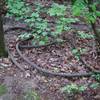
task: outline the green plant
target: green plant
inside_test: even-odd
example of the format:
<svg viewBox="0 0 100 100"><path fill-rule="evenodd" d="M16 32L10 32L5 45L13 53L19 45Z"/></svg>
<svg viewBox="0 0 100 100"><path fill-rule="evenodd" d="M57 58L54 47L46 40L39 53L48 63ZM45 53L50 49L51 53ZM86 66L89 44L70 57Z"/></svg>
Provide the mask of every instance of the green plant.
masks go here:
<svg viewBox="0 0 100 100"><path fill-rule="evenodd" d="M0 87L0 96L6 93L7 91L7 90L6 86L1 84Z"/></svg>
<svg viewBox="0 0 100 100"><path fill-rule="evenodd" d="M73 0L73 2L74 2L72 7L73 15L78 16L82 14L83 13L83 9L84 11L86 7L85 8L85 4L84 0Z"/></svg>
<svg viewBox="0 0 100 100"><path fill-rule="evenodd" d="M66 11L66 7L63 5L55 4L57 3L52 4L50 8L48 8L48 12L45 10L43 5L37 3L36 5L35 3L35 7L36 7L34 12L28 17L26 18L25 22L29 25L31 29L32 29L34 30L30 33L34 36L34 41L33 39L32 44L36 45L37 44L42 45L46 44L49 40L48 35L49 34L55 37L55 39L58 39L58 36L62 34L65 31L67 31L71 29L71 27L69 25L72 23L76 23L74 22L80 21L76 18L67 18L65 17ZM43 13L43 10L44 8L44 12L48 15L49 14L50 16L55 18L57 20L53 21L55 22L55 28L52 32L51 28L53 27L50 27L50 23L48 23L48 20L43 18L42 19L41 13ZM41 11L41 8L43 8L43 9Z"/></svg>
<svg viewBox="0 0 100 100"><path fill-rule="evenodd" d="M64 16L66 13L66 6L57 4L58 3L53 3L51 7L48 12L50 15L51 16Z"/></svg>
<svg viewBox="0 0 100 100"><path fill-rule="evenodd" d="M63 5L60 5L56 3L54 3L48 11L48 14L53 17L55 17L55 31L51 33L55 36L60 35L65 31L67 31L71 30L70 24L73 23L78 22L76 21L80 21L76 18L68 18L66 17L66 13L67 7Z"/></svg>
<svg viewBox="0 0 100 100"><path fill-rule="evenodd" d="M70 94L74 94L82 92L86 90L87 88L87 87L83 85L84 86L78 86L77 84L71 83L70 85L64 86L61 90L62 92L66 92Z"/></svg>
<svg viewBox="0 0 100 100"><path fill-rule="evenodd" d="M30 90L26 93L26 94L24 98L26 99L24 100L40 100L40 96L38 95L36 91Z"/></svg>
<svg viewBox="0 0 100 100"><path fill-rule="evenodd" d="M31 33L22 33L22 34L18 36L17 40L22 40L23 41L28 39L33 36L32 35Z"/></svg>
<svg viewBox="0 0 100 100"><path fill-rule="evenodd" d="M50 30L48 30L48 25L47 20L43 20L39 14L39 12L33 12L30 17L29 19L28 17L25 21L26 23L27 21L27 23L30 27L31 28L33 29L31 33L34 37L33 43L36 44L38 41L39 45L44 45L48 40L48 39L47 35Z"/></svg>
<svg viewBox="0 0 100 100"><path fill-rule="evenodd" d="M79 37L83 39L89 39L94 38L94 35L86 33L83 32L83 31L79 31L77 32Z"/></svg>
<svg viewBox="0 0 100 100"><path fill-rule="evenodd" d="M85 53L87 50L84 48L78 48L80 49L75 48L71 50L73 51L72 52L76 59L79 60L80 60L80 58L81 54Z"/></svg>
<svg viewBox="0 0 100 100"><path fill-rule="evenodd" d="M47 12L48 8L49 7L44 7L46 6L41 3L37 2L34 3L35 9L35 11L45 13L43 12Z"/></svg>
<svg viewBox="0 0 100 100"><path fill-rule="evenodd" d="M100 74L96 74L92 75L92 76L95 80L100 82Z"/></svg>
<svg viewBox="0 0 100 100"><path fill-rule="evenodd" d="M89 87L93 89L95 89L100 88L100 83L99 83L95 82L97 83L92 83Z"/></svg>
<svg viewBox="0 0 100 100"><path fill-rule="evenodd" d="M27 6L23 0L19 0L15 1L11 0L7 0L9 10L8 15L13 16L14 16L18 19L24 18L26 23L27 23L27 24L32 30L32 32L31 33L33 35L34 39L32 40L32 44L35 45L43 45L49 42L49 39L48 34L52 35L56 39L58 39L59 35L61 35L63 32L68 31L71 29L70 24L79 21L77 18L67 18L66 15L66 8L67 8L66 6L55 3L54 3L49 7L46 8L45 6L40 3L35 2L34 5L35 8L33 13L30 8ZM50 24L46 18L44 18L41 16L44 12L47 16L53 17L55 20L54 19L55 26L53 31L51 26L50 25ZM30 33L24 33L26 34L19 35L20 39L28 38L28 37L30 34Z"/></svg>
<svg viewBox="0 0 100 100"><path fill-rule="evenodd" d="M96 7L99 2L96 2L90 3L90 0L74 0L73 6L72 7L73 15L78 16L83 15L85 18L87 22L92 23L90 22L94 23L95 22L97 17L100 17L100 11L97 11ZM90 11L90 7L91 9L93 11ZM91 0L91 1L92 1L93 0Z"/></svg>
<svg viewBox="0 0 100 100"><path fill-rule="evenodd" d="M47 9L45 9L44 5L40 4L42 3L36 3L36 1L34 5L35 7L35 11L31 13L31 15L25 19L25 21L31 29L33 29L31 33L34 37L34 40L32 40L32 44L34 45L39 44L39 45L43 45L47 43L49 39L48 37L48 33L50 33L50 30L48 22L46 19L42 18L41 14L45 12L45 14Z"/></svg>
<svg viewBox="0 0 100 100"><path fill-rule="evenodd" d="M28 13L30 9L29 8L27 5L26 6L23 0L6 0L8 7L8 11L7 16L15 16L17 20L18 19L25 18L27 13Z"/></svg>

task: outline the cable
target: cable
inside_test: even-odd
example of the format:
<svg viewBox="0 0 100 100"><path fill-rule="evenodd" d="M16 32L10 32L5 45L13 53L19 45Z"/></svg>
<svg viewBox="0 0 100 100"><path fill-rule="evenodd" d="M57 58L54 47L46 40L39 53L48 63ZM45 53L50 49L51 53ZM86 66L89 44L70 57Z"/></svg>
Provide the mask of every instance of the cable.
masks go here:
<svg viewBox="0 0 100 100"><path fill-rule="evenodd" d="M87 75L87 77L92 75L94 73L100 73L100 72L94 71L96 72L82 73L72 73L74 74L68 73L62 73L58 72L58 73L50 71L46 69L43 69L42 67L35 64L31 62L30 61L30 60L25 57L21 52L19 48L20 47L21 49L20 43L22 42L20 42L16 44L16 49L21 58L23 59L35 69L36 69L40 72L44 73L45 74L49 74L53 76L67 77L84 77L82 76L86 77Z"/></svg>
<svg viewBox="0 0 100 100"><path fill-rule="evenodd" d="M23 72L25 72L25 69L22 67L23 66L18 63L10 52L9 49L7 49L8 53L10 57L10 58L15 65Z"/></svg>
<svg viewBox="0 0 100 100"><path fill-rule="evenodd" d="M20 49L28 48L26 49L35 48L45 47L55 44L59 42L55 41L49 44L45 45L37 46L39 45L34 46L30 45L30 46L25 45L21 45L23 44L21 43L25 41L19 41L16 45L16 50L17 52L23 60L27 62L28 64L32 66L32 68L38 70L38 71L43 73L44 75L55 76L66 77L70 78L75 77L88 77L94 74L100 74L100 71L98 71L94 70L94 71L89 68L91 67L87 66L87 63L86 65L82 59L80 60L82 63L83 64L90 70L92 71L85 73L69 73L55 72L51 71L47 69L44 69L40 66L32 62L26 57L21 53ZM20 63L16 63L16 61L12 55L11 54L9 50L8 51L9 55L13 63L19 68L23 71L26 71L18 64ZM75 46L71 43L69 42L72 48L75 48ZM70 40L65 40L68 41ZM9 31L11 31L10 29Z"/></svg>

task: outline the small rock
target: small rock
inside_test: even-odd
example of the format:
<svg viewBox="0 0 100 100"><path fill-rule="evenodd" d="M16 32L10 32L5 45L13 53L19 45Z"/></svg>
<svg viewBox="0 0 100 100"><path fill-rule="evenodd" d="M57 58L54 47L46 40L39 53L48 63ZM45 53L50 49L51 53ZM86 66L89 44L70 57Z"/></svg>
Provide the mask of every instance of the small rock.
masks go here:
<svg viewBox="0 0 100 100"><path fill-rule="evenodd" d="M26 69L29 69L29 66L28 65L24 65L25 70Z"/></svg>
<svg viewBox="0 0 100 100"><path fill-rule="evenodd" d="M2 63L0 63L0 68L5 68L9 66L9 65Z"/></svg>
<svg viewBox="0 0 100 100"><path fill-rule="evenodd" d="M0 58L0 62L2 62L2 58Z"/></svg>
<svg viewBox="0 0 100 100"><path fill-rule="evenodd" d="M100 100L100 95L96 95L94 98L97 100Z"/></svg>
<svg viewBox="0 0 100 100"><path fill-rule="evenodd" d="M77 95L76 98L76 100L84 100L84 99L81 95Z"/></svg>
<svg viewBox="0 0 100 100"><path fill-rule="evenodd" d="M29 78L31 76L29 72L26 72L25 74L25 78Z"/></svg>
<svg viewBox="0 0 100 100"><path fill-rule="evenodd" d="M10 64L11 63L9 59L7 58L3 58L3 62L7 64Z"/></svg>

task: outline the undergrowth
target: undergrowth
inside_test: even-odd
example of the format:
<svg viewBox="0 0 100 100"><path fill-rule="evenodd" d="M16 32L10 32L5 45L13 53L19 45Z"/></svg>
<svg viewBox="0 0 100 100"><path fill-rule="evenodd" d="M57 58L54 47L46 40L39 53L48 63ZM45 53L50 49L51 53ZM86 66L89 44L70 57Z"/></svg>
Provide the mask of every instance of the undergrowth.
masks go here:
<svg viewBox="0 0 100 100"><path fill-rule="evenodd" d="M32 30L32 32L30 33L26 33L19 36L24 38L28 37L29 34L32 34L34 36L34 40L32 42L33 45L40 44L38 45L43 45L49 42L49 38L50 35L54 37L56 39L57 39L60 37L58 36L64 33L62 32L66 32L72 29L70 25L71 23L75 23L79 21L77 18L70 18L66 17L66 12L67 8L66 6L55 3L54 3L46 9L45 8L42 4L37 2L35 3L34 4L34 8L35 6L34 12L33 12L31 7L27 7L29 6L25 4L24 1L20 0L14 2L16 3L13 3L13 0L8 0L7 3L8 1L8 6L9 10L7 15L9 16L13 16L17 19L25 19L24 21ZM48 19L46 17L54 18L53 23L50 23ZM45 19L42 15L44 12L46 16ZM54 23L54 29L51 25L52 24ZM49 33L49 36L48 35Z"/></svg>

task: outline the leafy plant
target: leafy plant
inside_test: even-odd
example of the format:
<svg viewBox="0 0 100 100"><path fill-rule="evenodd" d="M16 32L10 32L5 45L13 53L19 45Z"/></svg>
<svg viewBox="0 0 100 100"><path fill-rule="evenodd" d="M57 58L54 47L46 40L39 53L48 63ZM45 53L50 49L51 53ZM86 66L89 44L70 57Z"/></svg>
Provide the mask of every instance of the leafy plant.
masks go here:
<svg viewBox="0 0 100 100"><path fill-rule="evenodd" d="M8 7L8 11L7 16L15 16L16 18L17 19L18 19L26 17L26 13L28 13L30 9L29 8L27 5L26 6L23 0L6 0Z"/></svg>
<svg viewBox="0 0 100 100"><path fill-rule="evenodd" d="M29 90L26 94L24 98L26 99L24 100L40 100L40 96L35 92L37 91Z"/></svg>
<svg viewBox="0 0 100 100"><path fill-rule="evenodd" d="M7 90L6 86L1 84L0 87L0 96L6 93L7 91Z"/></svg>
<svg viewBox="0 0 100 100"><path fill-rule="evenodd" d="M48 40L47 33L48 35L49 30L48 29L48 25L47 20L43 20L39 14L38 12L33 12L30 17L31 18L27 18L25 21L26 23L27 21L27 23L30 27L31 28L34 30L30 33L34 36L34 40L33 43L36 44L34 43L39 42L39 45L41 45L45 44Z"/></svg>
<svg viewBox="0 0 100 100"><path fill-rule="evenodd" d="M66 13L66 6L57 4L58 3L53 3L53 4L49 10L48 12L50 15L51 16L64 16Z"/></svg>
<svg viewBox="0 0 100 100"><path fill-rule="evenodd" d="M65 31L67 31L71 29L71 27L67 25L71 25L69 24L74 23L78 21L80 21L76 18L67 18L65 17L66 11L66 6L57 4L56 3L52 4L50 8L48 8L48 12L47 13L43 5L37 3L37 5L35 2L35 11L33 13L32 12L30 16L26 18L25 22L28 24L31 29L33 29L31 33L34 37L34 40L32 42L33 45L40 44L38 45L43 45L47 43L49 41L48 34L52 35L53 36L57 39L59 35L60 35ZM42 19L41 13L43 13L43 8L45 13L50 15L51 16L55 17L56 21L55 19L55 28L52 32L50 25L50 23L48 23L48 20L43 18Z"/></svg>
<svg viewBox="0 0 100 100"><path fill-rule="evenodd" d="M7 0L9 11L8 15L13 16L14 16L18 19L23 19L24 17L26 24L27 22L27 24L32 30L31 34L32 34L33 37L34 35L34 39L32 40L32 44L35 45L43 45L49 42L49 39L48 34L51 35L57 39L63 32L71 30L70 24L79 21L77 18L67 18L66 15L66 11L67 7L66 6L55 3L54 3L49 7L45 8L45 6L43 4L35 2L34 5L35 8L33 13L30 8L25 4L23 0L19 0L15 1L11 0ZM55 26L53 31L51 26L50 25L50 24L46 18L44 18L41 16L44 13L48 16L52 17L56 20L54 20ZM19 37L21 38L19 39L24 39L25 37L25 39L29 37L30 33L29 34L27 33L23 34L23 32Z"/></svg>
<svg viewBox="0 0 100 100"><path fill-rule="evenodd" d="M80 60L80 58L81 54L82 54L87 51L86 49L82 48L79 49L75 48L71 50L73 51L72 52L76 59L79 60Z"/></svg>
<svg viewBox="0 0 100 100"><path fill-rule="evenodd" d="M24 33L20 35L19 35L17 40L22 40L23 41L28 39L33 36L32 35L31 33Z"/></svg>
<svg viewBox="0 0 100 100"><path fill-rule="evenodd" d="M89 1L91 0L74 0L73 6L72 7L73 15L78 16L84 15L83 16L86 20L86 21L90 23L94 23L95 22L97 17L100 17L100 11L97 11L96 7L99 2L91 3L93 4L89 3L93 0ZM91 12L90 10L91 8Z"/></svg>
<svg viewBox="0 0 100 100"><path fill-rule="evenodd" d="M85 10L86 7L85 4L84 0L73 0L74 2L72 8L73 14L76 16L78 16L82 14L83 10Z"/></svg>
<svg viewBox="0 0 100 100"><path fill-rule="evenodd" d="M78 36L83 39L89 39L94 38L94 35L86 33L85 33L82 31L78 31Z"/></svg>
<svg viewBox="0 0 100 100"><path fill-rule="evenodd" d="M100 87L100 83L92 83L89 87L93 89L96 89Z"/></svg>
<svg viewBox="0 0 100 100"><path fill-rule="evenodd" d="M35 11L45 13L43 12L47 12L48 8L49 7L44 7L46 6L41 3L37 2L35 2L34 5L36 9L35 10Z"/></svg>
<svg viewBox="0 0 100 100"><path fill-rule="evenodd" d="M82 92L86 90L87 88L87 87L83 85L84 86L78 86L77 84L71 83L70 85L64 86L61 90L61 91L66 92L70 94L73 94Z"/></svg>
<svg viewBox="0 0 100 100"><path fill-rule="evenodd" d="M48 11L48 14L53 17L55 17L55 26L56 24L55 28L55 32L53 32L54 37L55 35L58 36L56 35L61 35L64 31L68 31L71 30L70 24L73 23L80 21L76 18L68 18L66 17L66 13L67 7L63 5L61 5L54 3Z"/></svg>
<svg viewBox="0 0 100 100"><path fill-rule="evenodd" d="M94 78L95 78L95 80L100 82L100 74L95 74L91 76Z"/></svg>

